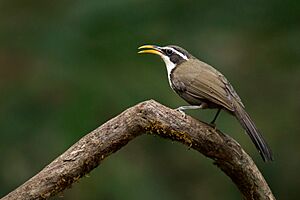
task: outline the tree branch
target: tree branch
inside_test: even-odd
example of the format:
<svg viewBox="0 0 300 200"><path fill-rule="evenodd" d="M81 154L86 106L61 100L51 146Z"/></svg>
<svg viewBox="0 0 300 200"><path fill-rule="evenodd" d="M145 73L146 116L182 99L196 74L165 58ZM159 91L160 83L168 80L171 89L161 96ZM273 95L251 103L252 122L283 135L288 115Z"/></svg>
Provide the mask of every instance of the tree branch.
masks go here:
<svg viewBox="0 0 300 200"><path fill-rule="evenodd" d="M46 199L57 194L69 187L75 182L100 164L104 159L124 146L130 141L136 137L144 133L148 133L158 135L169 139L178 141L198 151L204 155L214 160L216 165L226 174L229 176L239 189L245 199L250 200L266 199L273 200L275 199L267 183L251 158L245 152L235 140L208 125L189 116L184 117L178 112L164 106L152 100L149 100L133 106L88 134L81 139L36 175L3 198L1 200L24 199Z"/></svg>

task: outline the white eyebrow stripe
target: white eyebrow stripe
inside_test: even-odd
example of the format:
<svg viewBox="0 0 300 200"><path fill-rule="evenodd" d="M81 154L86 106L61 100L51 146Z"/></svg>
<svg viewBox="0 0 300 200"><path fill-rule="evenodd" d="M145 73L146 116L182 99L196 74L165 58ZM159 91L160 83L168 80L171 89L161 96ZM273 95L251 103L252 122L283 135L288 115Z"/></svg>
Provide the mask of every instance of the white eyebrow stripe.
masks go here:
<svg viewBox="0 0 300 200"><path fill-rule="evenodd" d="M181 57L186 60L188 60L188 57L182 53L173 48L169 47L165 47L164 49L169 49L176 53L177 54Z"/></svg>

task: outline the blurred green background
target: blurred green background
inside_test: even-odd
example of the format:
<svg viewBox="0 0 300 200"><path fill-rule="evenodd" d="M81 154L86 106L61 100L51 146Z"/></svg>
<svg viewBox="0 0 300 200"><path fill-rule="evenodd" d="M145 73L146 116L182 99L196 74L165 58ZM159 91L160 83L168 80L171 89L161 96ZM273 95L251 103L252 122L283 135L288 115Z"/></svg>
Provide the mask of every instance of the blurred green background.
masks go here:
<svg viewBox="0 0 300 200"><path fill-rule="evenodd" d="M214 66L226 75L240 95L247 109L271 146L275 156L275 163L264 164L254 146L234 118L223 112L217 122L218 128L234 137L255 160L278 199L299 199L300 169L300 128L299 124L300 100L300 2L295 0L249 1L203 1L113 0L109 1L99 0L82 1L52 0L1 0L0 5L0 99L0 197L5 195L35 174L79 139L87 133L127 108L145 100L154 99L170 107L177 107L186 103L169 89L164 63L156 55L138 56L137 47L143 44L157 44L161 45L174 44L184 47L197 57ZM162 200L203 199L242 199L239 192L229 178L213 165L212 161L180 144L171 142L157 137L145 135L134 140L124 148L107 159L86 178L84 178L60 195L67 199L103 199L107 200L128 199ZM215 111L205 110L188 112L194 117L210 121Z"/></svg>

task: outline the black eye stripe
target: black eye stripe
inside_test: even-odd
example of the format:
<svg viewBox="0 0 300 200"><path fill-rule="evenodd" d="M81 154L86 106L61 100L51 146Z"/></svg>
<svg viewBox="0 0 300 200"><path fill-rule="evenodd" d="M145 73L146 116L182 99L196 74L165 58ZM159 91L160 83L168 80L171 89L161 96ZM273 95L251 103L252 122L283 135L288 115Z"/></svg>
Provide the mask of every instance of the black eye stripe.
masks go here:
<svg viewBox="0 0 300 200"><path fill-rule="evenodd" d="M170 56L174 53L173 50L169 49L163 49L163 52L168 56Z"/></svg>
<svg viewBox="0 0 300 200"><path fill-rule="evenodd" d="M170 49L167 49L166 52L169 56L170 55L174 52Z"/></svg>

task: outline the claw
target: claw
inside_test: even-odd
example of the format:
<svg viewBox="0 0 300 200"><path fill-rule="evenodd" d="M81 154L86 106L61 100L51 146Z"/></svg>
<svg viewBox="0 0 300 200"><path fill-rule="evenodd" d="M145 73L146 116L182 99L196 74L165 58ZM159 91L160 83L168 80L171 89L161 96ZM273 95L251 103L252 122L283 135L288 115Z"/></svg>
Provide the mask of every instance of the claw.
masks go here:
<svg viewBox="0 0 300 200"><path fill-rule="evenodd" d="M179 108L181 107L175 109L175 110L181 113L182 117L182 118L186 118L186 114L185 113L182 109Z"/></svg>
<svg viewBox="0 0 300 200"><path fill-rule="evenodd" d="M217 124L213 123L208 124L216 130L216 125Z"/></svg>

